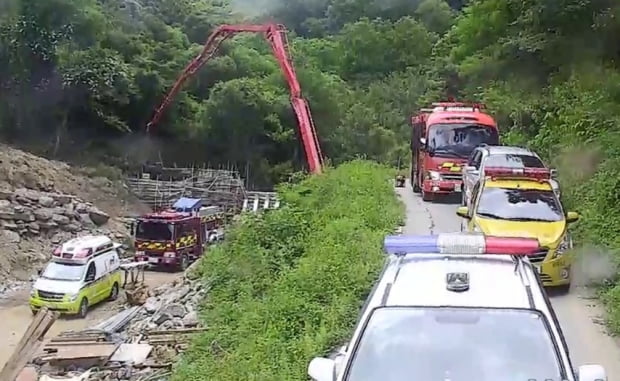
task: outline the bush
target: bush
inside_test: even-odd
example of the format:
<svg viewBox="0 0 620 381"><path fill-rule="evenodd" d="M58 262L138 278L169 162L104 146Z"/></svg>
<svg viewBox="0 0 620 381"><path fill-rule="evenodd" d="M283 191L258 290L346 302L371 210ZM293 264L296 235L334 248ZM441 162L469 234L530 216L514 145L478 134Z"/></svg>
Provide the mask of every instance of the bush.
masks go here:
<svg viewBox="0 0 620 381"><path fill-rule="evenodd" d="M199 270L209 291L207 299L201 309L201 317L209 327L209 331L198 336L175 370L173 380L191 381L208 379L235 380L306 380L307 364L313 356L323 354L347 339L351 332L359 309L383 263L381 251L382 240L405 216L389 180L393 171L377 164L358 160L327 170L324 175L310 177L294 185L282 185L279 190L284 206L261 216L245 216L232 230L226 243L210 252L201 262Z"/></svg>

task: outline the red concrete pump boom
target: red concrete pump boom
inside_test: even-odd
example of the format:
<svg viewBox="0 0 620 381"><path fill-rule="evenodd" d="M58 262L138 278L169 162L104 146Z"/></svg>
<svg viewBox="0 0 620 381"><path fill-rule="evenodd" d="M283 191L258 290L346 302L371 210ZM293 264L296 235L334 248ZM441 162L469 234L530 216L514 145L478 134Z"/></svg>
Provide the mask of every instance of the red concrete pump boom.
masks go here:
<svg viewBox="0 0 620 381"><path fill-rule="evenodd" d="M301 138L304 148L309 169L311 173L321 173L323 165L323 159L317 135L308 104L301 94L301 88L288 52L288 44L285 27L278 24L242 25L221 25L208 38L202 50L186 67L155 112L153 117L147 125L147 133L151 127L158 123L164 111L171 103L187 79L197 72L202 66L214 56L221 43L227 39L239 33L247 32L254 33L262 33L270 44L274 55L279 64L289 86L291 103L298 121Z"/></svg>

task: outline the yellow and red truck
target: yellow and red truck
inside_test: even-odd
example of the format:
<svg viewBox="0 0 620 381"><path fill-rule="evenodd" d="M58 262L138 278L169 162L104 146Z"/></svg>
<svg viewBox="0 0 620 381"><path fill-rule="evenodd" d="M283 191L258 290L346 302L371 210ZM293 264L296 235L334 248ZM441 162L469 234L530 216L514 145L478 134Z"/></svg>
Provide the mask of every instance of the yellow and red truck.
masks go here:
<svg viewBox="0 0 620 381"><path fill-rule="evenodd" d="M203 207L201 199L180 198L170 209L143 215L135 221L134 226L135 254L134 261L146 261L155 266L174 267L183 270L187 268L191 262L200 257L207 248L209 244L222 238L225 221L225 214L216 206Z"/></svg>

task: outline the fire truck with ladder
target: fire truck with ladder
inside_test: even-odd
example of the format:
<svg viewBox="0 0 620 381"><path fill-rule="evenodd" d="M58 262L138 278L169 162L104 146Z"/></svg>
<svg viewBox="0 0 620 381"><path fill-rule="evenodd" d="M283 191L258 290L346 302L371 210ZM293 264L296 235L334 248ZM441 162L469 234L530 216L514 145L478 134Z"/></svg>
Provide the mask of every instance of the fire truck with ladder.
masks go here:
<svg viewBox="0 0 620 381"><path fill-rule="evenodd" d="M411 154L411 184L414 192L421 193L424 201L432 201L436 195L447 195L462 192L462 170L474 148L482 144L493 145L499 145L499 133L497 124L493 118L483 110L487 109L483 104L456 102L441 102L432 104L432 108L424 108L416 115L412 117Z"/></svg>
<svg viewBox="0 0 620 381"><path fill-rule="evenodd" d="M184 83L214 56L222 42L240 33L262 33L268 42L289 86L290 101L298 123L300 137L304 150L309 171L314 174L321 174L324 161L316 131L308 103L302 96L301 87L296 75L289 52L286 31L284 25L268 23L270 24L247 25L243 24L235 25L222 25L216 28L208 38L202 50L185 68L155 112L151 120L146 126L147 134L154 125L160 121L164 112L181 89Z"/></svg>
<svg viewBox="0 0 620 381"><path fill-rule="evenodd" d="M203 207L200 199L180 198L170 209L143 215L136 220L133 227L133 232L135 243L135 251L134 260L148 262L152 265L175 268L185 270L191 262L200 257L210 244L222 239L225 220L225 214L219 207L213 206Z"/></svg>

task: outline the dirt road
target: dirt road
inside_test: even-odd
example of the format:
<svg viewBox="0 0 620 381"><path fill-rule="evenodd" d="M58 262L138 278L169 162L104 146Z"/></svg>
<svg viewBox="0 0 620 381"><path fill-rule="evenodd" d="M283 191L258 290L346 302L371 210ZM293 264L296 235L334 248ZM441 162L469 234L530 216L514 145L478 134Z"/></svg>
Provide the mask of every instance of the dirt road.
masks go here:
<svg viewBox="0 0 620 381"><path fill-rule="evenodd" d="M8 295L0 300L0 321L2 325L2 330L0 330L0 343L4 343L0 348L0 367L1 369L13 352L16 345L32 320L33 316L28 306L28 299L31 288L27 287ZM70 330L80 330L97 323L115 314L118 310L118 303L105 302L93 308L85 319L60 317L56 322L45 337L52 337L63 331ZM150 271L145 273L145 281L149 287L156 287L163 284L171 282L180 277L182 273L171 273Z"/></svg>
<svg viewBox="0 0 620 381"><path fill-rule="evenodd" d="M560 296L552 296L552 302L567 340L573 364L576 370L578 366L590 363L597 363L603 365L606 369L609 381L620 380L620 344L605 333L605 328L601 323L603 319L601 306L595 300L590 297L587 289L580 287L575 287L569 294ZM442 203L424 203L418 195L413 193L409 181L406 188L396 188L407 209L407 219L406 224L403 228L403 234L433 234L460 231L461 220L455 213L458 205Z"/></svg>

